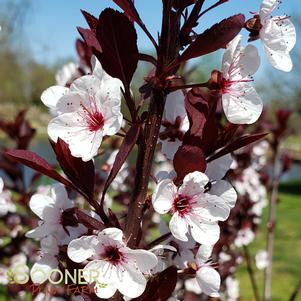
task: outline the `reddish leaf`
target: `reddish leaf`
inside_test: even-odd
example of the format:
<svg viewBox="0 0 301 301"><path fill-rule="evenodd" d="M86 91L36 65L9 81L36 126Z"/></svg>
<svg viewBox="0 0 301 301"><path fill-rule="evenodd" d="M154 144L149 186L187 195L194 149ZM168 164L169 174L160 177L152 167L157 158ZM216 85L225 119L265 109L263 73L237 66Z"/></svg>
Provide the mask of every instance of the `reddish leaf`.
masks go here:
<svg viewBox="0 0 301 301"><path fill-rule="evenodd" d="M261 139L267 135L269 133L261 133L257 134L245 135L236 139L220 149L214 155L210 156L207 160L207 162L210 162L216 159L225 155L241 148L257 141Z"/></svg>
<svg viewBox="0 0 301 301"><path fill-rule="evenodd" d="M189 129L186 133L184 137L184 144L196 145L200 145L203 134L203 131L209 112L208 95L198 88L195 88L190 90L187 94L185 98L185 107L188 117L190 125Z"/></svg>
<svg viewBox="0 0 301 301"><path fill-rule="evenodd" d="M124 14L109 8L103 11L100 15L96 33L97 39L101 47L102 51L94 54L97 56L106 72L113 77L118 78L123 82L124 86L129 87L133 75L137 67L138 59L137 36L134 26Z"/></svg>
<svg viewBox="0 0 301 301"><path fill-rule="evenodd" d="M142 22L138 13L134 5L132 0L113 0L125 13L128 18L133 22L135 22L139 24L142 24Z"/></svg>
<svg viewBox="0 0 301 301"><path fill-rule="evenodd" d="M133 299L133 301L166 301L172 294L175 288L177 281L177 269L175 266L171 266L160 273L156 276L150 280L149 280L146 288L144 292L140 297Z"/></svg>
<svg viewBox="0 0 301 301"><path fill-rule="evenodd" d="M96 219L88 215L82 211L77 208L76 207L75 212L79 222L81 223L89 229L99 230L99 231L104 229L104 227L103 223Z"/></svg>
<svg viewBox="0 0 301 301"><path fill-rule="evenodd" d="M240 31L244 27L245 19L244 15L238 14L223 20L205 31L196 38L177 60L177 64L183 62L193 58L208 54L226 46Z"/></svg>
<svg viewBox="0 0 301 301"><path fill-rule="evenodd" d="M27 150L9 150L5 152L6 155L14 160L27 166L47 176L60 182L66 186L70 187L74 187L71 182L69 182L66 178L62 177L59 173L55 171L51 165L45 160L39 156L35 153Z"/></svg>
<svg viewBox="0 0 301 301"><path fill-rule="evenodd" d="M182 10L187 7L197 2L197 0L174 0L173 7L176 9L180 9Z"/></svg>
<svg viewBox="0 0 301 301"><path fill-rule="evenodd" d="M184 145L180 146L176 153L174 157L173 162L174 167L177 174L177 182L181 182L186 175L192 172L196 171L205 172L206 168L206 160L201 148L198 146L186 145L182 144Z"/></svg>
<svg viewBox="0 0 301 301"><path fill-rule="evenodd" d="M91 63L92 51L91 47L88 46L86 42L82 41L81 39L77 39L76 42L76 48L78 55L80 59L80 64L86 66L88 66L91 70Z"/></svg>
<svg viewBox="0 0 301 301"><path fill-rule="evenodd" d="M19 111L14 121L1 121L0 119L0 129L6 133L9 137L15 141L18 149L25 149L27 148L35 133L35 129L32 128L29 123L25 120L25 116L27 112L27 110L21 110L23 111Z"/></svg>
<svg viewBox="0 0 301 301"><path fill-rule="evenodd" d="M65 174L71 181L71 182L88 196L93 199L94 189L95 175L95 171L94 164L92 160L85 162L80 158L74 157L71 154L68 144L59 138L57 143L50 141L53 149L56 155L57 160Z"/></svg>
<svg viewBox="0 0 301 301"><path fill-rule="evenodd" d="M96 33L97 23L98 25L98 19L89 13L84 10L81 10L82 13L85 19L91 30L95 33Z"/></svg>
<svg viewBox="0 0 301 301"><path fill-rule="evenodd" d="M80 28L82 27L77 27L77 29L80 34L89 47L90 47L96 51L99 52L101 51L101 48L99 42L98 42L96 37L92 30L88 29Z"/></svg>
<svg viewBox="0 0 301 301"><path fill-rule="evenodd" d="M221 96L217 93L217 94L210 92L209 97L209 112L203 129L202 142L201 146L205 156L212 153L216 148L218 137L219 132L216 118L216 114L217 106Z"/></svg>
<svg viewBox="0 0 301 301"><path fill-rule="evenodd" d="M107 190L112 182L115 178L124 163L135 145L138 139L140 133L141 125L139 124L133 124L131 128L128 131L125 137L124 138L119 150L118 154L117 154L113 165L109 175L104 186L101 203L103 203L104 198Z"/></svg>

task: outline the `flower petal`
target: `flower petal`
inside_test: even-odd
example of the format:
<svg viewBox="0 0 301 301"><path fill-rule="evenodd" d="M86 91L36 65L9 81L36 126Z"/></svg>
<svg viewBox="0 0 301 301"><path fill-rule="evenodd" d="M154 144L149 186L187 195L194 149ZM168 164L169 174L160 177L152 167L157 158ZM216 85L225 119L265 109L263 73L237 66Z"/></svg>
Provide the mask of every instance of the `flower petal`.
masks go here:
<svg viewBox="0 0 301 301"><path fill-rule="evenodd" d="M98 243L98 240L96 236L83 236L79 238L71 241L68 246L67 253L69 258L73 261L79 263L84 261L90 257L95 254L95 247Z"/></svg>
<svg viewBox="0 0 301 301"><path fill-rule="evenodd" d="M250 124L254 123L258 119L261 114L263 108L263 104L255 89L251 86L245 83L237 83L232 85L230 91L222 95L222 103L223 109L227 118L231 123L238 124Z"/></svg>
<svg viewBox="0 0 301 301"><path fill-rule="evenodd" d="M165 179L158 184L152 197L152 203L155 210L157 212L160 214L164 214L168 212L172 207L173 200L175 199L177 193L177 189L173 182L169 179Z"/></svg>
<svg viewBox="0 0 301 301"><path fill-rule="evenodd" d="M183 119L187 116L187 112L186 114L184 99L185 97L181 89L176 91L171 93L167 95L165 107L164 112L163 120L167 121L171 123L174 123L176 118L179 116Z"/></svg>
<svg viewBox="0 0 301 301"><path fill-rule="evenodd" d="M65 113L51 120L48 126L48 133L51 139L56 142L59 137L66 142L69 146L72 155L76 157L81 157L84 161L88 161L92 159L97 153L100 145L102 141L103 133L101 130L97 131L90 131L85 121L80 114L76 113Z"/></svg>
<svg viewBox="0 0 301 301"><path fill-rule="evenodd" d="M48 196L41 194L36 194L32 196L29 203L30 208L40 219L44 219L49 212L49 210L47 210L47 206L49 208L53 208L55 205L55 200L52 198Z"/></svg>
<svg viewBox="0 0 301 301"><path fill-rule="evenodd" d="M220 180L213 184L211 188L209 193L213 195L216 195L222 198L227 205L231 208L233 208L235 205L237 198L237 194L235 190L232 185L228 182L224 180Z"/></svg>
<svg viewBox="0 0 301 301"><path fill-rule="evenodd" d="M74 203L68 197L67 192L65 188L62 184L53 184L51 188L51 196L55 201L55 206L59 208L65 210L74 207Z"/></svg>
<svg viewBox="0 0 301 301"><path fill-rule="evenodd" d="M146 285L146 280L142 273L133 266L134 265L128 264L123 264L121 270L120 268L120 273L122 276L121 281L118 282L118 290L125 296L131 298L135 298L139 296L144 292Z"/></svg>
<svg viewBox="0 0 301 301"><path fill-rule="evenodd" d="M220 285L221 281L219 273L214 269L210 267L204 266L206 267L201 267L197 272L196 274L196 278L203 293L204 293L209 296L214 297L218 297L219 295L218 291L219 293Z"/></svg>
<svg viewBox="0 0 301 301"><path fill-rule="evenodd" d="M186 235L188 231L188 225L185 218L180 217L178 213L179 212L175 212L172 217L169 223L169 227L171 232L174 237L182 241L188 241L187 235Z"/></svg>
<svg viewBox="0 0 301 301"><path fill-rule="evenodd" d="M46 281L49 277L52 271L58 267L58 261L55 257L51 256L53 255L45 254L39 261L35 263L31 269L30 274L33 283L38 283L40 284Z"/></svg>
<svg viewBox="0 0 301 301"><path fill-rule="evenodd" d="M124 248L124 254L126 254L126 257L135 262L140 271L144 273L148 272L158 264L158 260L156 255L149 251L139 249L133 250L128 248Z"/></svg>
<svg viewBox="0 0 301 301"><path fill-rule="evenodd" d="M212 223L206 222L208 223L206 223L199 221L198 217L194 216L191 216L188 222L190 227L190 231L192 236L195 241L201 244L208 245L213 245L218 241L220 233L220 229L218 224L214 222Z"/></svg>
<svg viewBox="0 0 301 301"><path fill-rule="evenodd" d="M44 104L46 106L51 109L57 111L56 106L60 98L62 98L69 90L70 89L65 87L59 86L53 86L43 91L43 92L41 96L41 100Z"/></svg>
<svg viewBox="0 0 301 301"><path fill-rule="evenodd" d="M293 66L292 60L291 60L289 52L285 51L275 51L268 47L264 45L264 49L268 59L270 63L273 67L277 69L285 72L289 72L292 70Z"/></svg>
<svg viewBox="0 0 301 301"><path fill-rule="evenodd" d="M98 297L106 299L110 298L115 294L119 280L117 276L117 272L116 267L105 261L99 260L93 260L86 265L83 271L83 275L85 279L88 283L96 282L96 287L95 292Z"/></svg>
<svg viewBox="0 0 301 301"><path fill-rule="evenodd" d="M166 156L167 159L172 160L173 160L174 156L178 149L182 144L182 141L178 140L180 139L175 139L175 141L169 141L168 139L166 140L160 140L160 141L162 144L162 150L161 148L162 153Z"/></svg>
<svg viewBox="0 0 301 301"><path fill-rule="evenodd" d="M179 189L178 193L184 195L193 197L194 195L203 193L204 189L204 186L209 183L209 179L204 173L196 171L186 175L184 178L183 183Z"/></svg>
<svg viewBox="0 0 301 301"><path fill-rule="evenodd" d="M230 168L234 160L230 154L225 155L215 160L208 163L207 164L206 174L210 180L219 180L223 178Z"/></svg>
<svg viewBox="0 0 301 301"><path fill-rule="evenodd" d="M117 241L122 244L124 244L123 239L123 234L122 230L119 229L114 227L110 227L112 228L107 228L101 231L98 235L99 240L102 240L104 237L104 239L109 238L113 240Z"/></svg>
<svg viewBox="0 0 301 301"><path fill-rule="evenodd" d="M196 260L198 264L204 264L211 256L213 248L213 246L209 245L201 245L198 250L197 254L196 255Z"/></svg>

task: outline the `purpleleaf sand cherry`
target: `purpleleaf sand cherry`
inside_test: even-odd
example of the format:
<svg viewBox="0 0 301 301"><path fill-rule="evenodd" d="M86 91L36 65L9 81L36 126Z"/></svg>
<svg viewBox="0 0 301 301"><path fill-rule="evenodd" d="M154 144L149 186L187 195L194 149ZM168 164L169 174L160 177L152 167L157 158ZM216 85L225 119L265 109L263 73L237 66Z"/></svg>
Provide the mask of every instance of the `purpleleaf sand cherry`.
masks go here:
<svg viewBox="0 0 301 301"><path fill-rule="evenodd" d="M40 239L48 236L53 234L60 244L64 244L81 234L85 233L86 229L83 225L79 225L75 216L73 215L72 210L74 203L68 198L67 193L63 185L56 184L51 187L49 195L43 194L37 194L33 195L29 203L30 208L40 219L38 227L27 232L25 236L36 239Z"/></svg>
<svg viewBox="0 0 301 301"><path fill-rule="evenodd" d="M250 40L260 39L263 45L267 57L271 65L277 69L287 72L290 72L293 66L292 61L290 56L290 52L296 44L296 30L290 19L290 17L286 15L273 17L272 15L281 3L279 0L263 0L258 14L246 22L246 27L250 32Z"/></svg>
<svg viewBox="0 0 301 301"><path fill-rule="evenodd" d="M225 220L229 215L231 209L234 205L236 200L236 195L235 191L229 183L222 180L217 182L211 186L209 179L204 173L198 172L194 172L187 175L184 179L182 185L178 187L169 179L162 180L157 186L152 198L152 203L155 211L161 214L170 213L172 216L169 225L170 230L173 236L178 239L184 241L188 241L187 233L190 232L194 240L202 244L208 245L212 245L216 243L219 237L219 230L218 221Z"/></svg>
<svg viewBox="0 0 301 301"><path fill-rule="evenodd" d="M222 70L222 74L218 74L218 80L222 96L222 103L223 109L227 118L231 123L238 124L252 124L258 119L261 114L263 107L262 101L254 88L250 83L252 80L251 76L256 72L260 64L260 60L257 49L252 45L248 44L245 48L240 45L240 43L242 36L238 35L228 45L223 56Z"/></svg>
<svg viewBox="0 0 301 301"><path fill-rule="evenodd" d="M106 228L97 235L83 236L70 242L68 246L68 255L71 260L75 262L83 262L90 259L90 261L85 265L83 273L85 279L90 283L96 282L96 293L99 298L109 298L113 296L117 290L126 297L135 298L141 295L145 289L147 280L145 274L149 273L151 269L157 265L158 261L156 256L152 252L140 249L132 249L128 248L123 240L123 233L120 229L114 228Z"/></svg>

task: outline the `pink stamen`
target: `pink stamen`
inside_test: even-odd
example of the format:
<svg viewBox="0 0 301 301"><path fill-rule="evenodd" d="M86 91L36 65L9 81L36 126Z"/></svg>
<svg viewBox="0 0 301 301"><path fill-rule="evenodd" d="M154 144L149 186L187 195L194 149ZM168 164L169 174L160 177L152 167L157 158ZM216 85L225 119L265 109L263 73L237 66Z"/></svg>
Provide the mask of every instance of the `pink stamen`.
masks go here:
<svg viewBox="0 0 301 301"><path fill-rule="evenodd" d="M191 212L193 207L192 205L196 203L193 198L183 195L178 195L174 200L172 208L172 213L178 212L178 214L182 217Z"/></svg>
<svg viewBox="0 0 301 301"><path fill-rule="evenodd" d="M85 105L84 106L81 102L81 106L83 110L80 114L82 118L86 121L87 126L90 131L95 132L103 128L104 124L104 118L102 113L100 112L95 100L95 95L89 94L90 106L88 109Z"/></svg>

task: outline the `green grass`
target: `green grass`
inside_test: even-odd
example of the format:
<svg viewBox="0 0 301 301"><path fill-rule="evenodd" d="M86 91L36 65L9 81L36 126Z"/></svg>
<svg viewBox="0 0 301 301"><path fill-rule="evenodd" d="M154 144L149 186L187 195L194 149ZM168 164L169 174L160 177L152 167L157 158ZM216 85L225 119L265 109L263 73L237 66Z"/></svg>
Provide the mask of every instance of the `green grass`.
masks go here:
<svg viewBox="0 0 301 301"><path fill-rule="evenodd" d="M272 301L279 301L288 300L297 283L301 277L301 190L301 181L296 181L281 185L279 196L279 203L277 207L277 223L275 233L275 238L273 262L272 289ZM253 294L245 265L242 265L237 272L237 276L241 284L241 301L247 301L254 300ZM254 258L256 250L265 248L265 227L267 219L267 210L266 208L260 230L255 240L250 247L250 251ZM263 289L263 272L258 270L254 267L256 271L256 278L261 294ZM296 301L301 301L301 295L299 295Z"/></svg>

